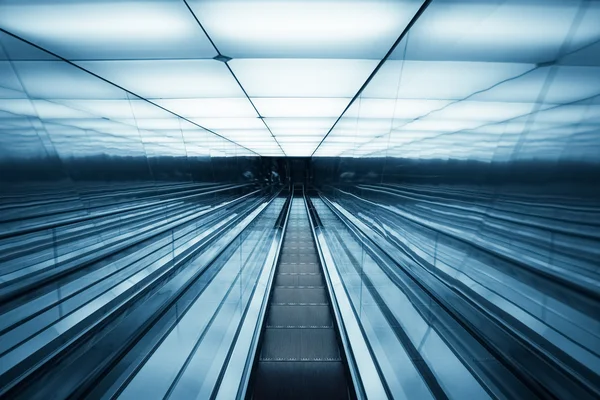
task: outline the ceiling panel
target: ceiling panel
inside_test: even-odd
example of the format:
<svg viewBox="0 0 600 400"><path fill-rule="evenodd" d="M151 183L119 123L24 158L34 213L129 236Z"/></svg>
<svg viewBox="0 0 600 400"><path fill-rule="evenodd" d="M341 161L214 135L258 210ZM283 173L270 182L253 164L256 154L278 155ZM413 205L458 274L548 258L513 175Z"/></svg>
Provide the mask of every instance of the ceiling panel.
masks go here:
<svg viewBox="0 0 600 400"><path fill-rule="evenodd" d="M71 60L157 59L180 58L213 58L216 54L214 49L182 1L152 1L130 0L126 1L98 0L49 2L44 0L9 0L3 2L0 14L0 26L51 51Z"/></svg>
<svg viewBox="0 0 600 400"><path fill-rule="evenodd" d="M381 59L405 27L420 5L422 1L362 0L316 0L288 1L190 0L190 5L223 54L235 58L302 58Z"/></svg>
<svg viewBox="0 0 600 400"><path fill-rule="evenodd" d="M366 98L396 98L438 100L461 99L474 93L494 86L505 80L514 78L536 67L530 64L508 63L439 61L441 62L389 60L361 95Z"/></svg>
<svg viewBox="0 0 600 400"><path fill-rule="evenodd" d="M263 117L269 118L276 117L309 117L320 118L335 117L339 116L351 100L348 98L252 98L253 102Z"/></svg>
<svg viewBox="0 0 600 400"><path fill-rule="evenodd" d="M154 99L153 102L177 114L187 118L243 118L250 119L254 118L258 119L256 112L250 103L246 98L194 98L190 99Z"/></svg>
<svg viewBox="0 0 600 400"><path fill-rule="evenodd" d="M265 127L264 123L257 117L244 118L230 117L213 118L212 116L205 118L195 118L191 117L190 120L208 129L214 130L225 129L261 129Z"/></svg>
<svg viewBox="0 0 600 400"><path fill-rule="evenodd" d="M125 61L94 61L78 62L81 66L122 87L143 97L151 99L158 98L205 98L216 97L220 98L245 97L238 84L223 63L213 60L127 60Z"/></svg>
<svg viewBox="0 0 600 400"><path fill-rule="evenodd" d="M532 0L493 0L479 1L446 0L433 3L410 31L410 45L405 48L401 44L392 55L392 59L453 61L473 61L535 63L550 61L555 59L577 13L579 5L578 1ZM589 2L585 15L571 39L571 46L579 47L600 39L597 21L600 20L600 4L596 2Z"/></svg>
<svg viewBox="0 0 600 400"><path fill-rule="evenodd" d="M18 75L23 88L29 96L42 99L128 99L125 92L85 72L63 62L57 61L16 61L11 63Z"/></svg>
<svg viewBox="0 0 600 400"><path fill-rule="evenodd" d="M0 34L0 132L21 136L25 142L44 130L60 154L99 152L162 154L246 154L250 151L202 130L201 126L264 155L310 156L324 138L315 155L394 156L490 159L509 157L516 144L529 157L553 153L567 142L573 154L590 153L571 138L585 135L586 148L592 148L598 137L600 86L600 58L596 55L600 38L600 3L551 0L441 0L432 2L352 104L348 106L420 6L423 1L361 0L315 0L293 1L257 0L188 0L192 12L179 0L123 1L105 0L6 0L0 3L0 26L94 73L89 73L5 33ZM224 56L233 58L225 63L211 59L218 54L207 35ZM538 143L538 152L527 140Z"/></svg>
<svg viewBox="0 0 600 400"><path fill-rule="evenodd" d="M345 97L352 98L377 65L377 60L321 59L234 59L228 63L250 97Z"/></svg>

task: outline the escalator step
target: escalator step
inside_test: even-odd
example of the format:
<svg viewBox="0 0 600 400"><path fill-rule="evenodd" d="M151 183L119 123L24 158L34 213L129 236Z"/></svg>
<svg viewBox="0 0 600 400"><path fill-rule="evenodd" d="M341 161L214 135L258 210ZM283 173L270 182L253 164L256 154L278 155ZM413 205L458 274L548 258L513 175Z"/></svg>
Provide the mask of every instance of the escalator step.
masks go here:
<svg viewBox="0 0 600 400"><path fill-rule="evenodd" d="M254 394L254 399L345 399L349 398L347 390L343 364L339 362L261 362L257 370Z"/></svg>
<svg viewBox="0 0 600 400"><path fill-rule="evenodd" d="M328 303L328 297L325 288L300 288L274 287L272 295L272 303Z"/></svg>
<svg viewBox="0 0 600 400"><path fill-rule="evenodd" d="M278 269L280 273L317 273L321 271L317 263L285 263L281 262Z"/></svg>
<svg viewBox="0 0 600 400"><path fill-rule="evenodd" d="M324 326L333 327L333 319L328 306L309 306L303 307L280 305L271 305L269 315L267 321L267 327L276 326L317 326L322 327Z"/></svg>
<svg viewBox="0 0 600 400"><path fill-rule="evenodd" d="M264 340L260 356L260 360L298 360L314 361L327 360L340 360L340 353L336 335L334 329L266 329L264 333Z"/></svg>
<svg viewBox="0 0 600 400"><path fill-rule="evenodd" d="M278 286L323 286L324 284L321 274L315 274L279 274L276 276L275 285Z"/></svg>

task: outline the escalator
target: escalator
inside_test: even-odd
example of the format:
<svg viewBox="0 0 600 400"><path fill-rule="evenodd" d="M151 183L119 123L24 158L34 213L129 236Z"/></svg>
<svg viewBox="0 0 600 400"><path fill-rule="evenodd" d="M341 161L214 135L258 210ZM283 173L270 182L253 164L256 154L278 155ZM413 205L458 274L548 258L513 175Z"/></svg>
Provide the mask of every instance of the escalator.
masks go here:
<svg viewBox="0 0 600 400"><path fill-rule="evenodd" d="M265 323L251 381L253 385L248 392L247 398L258 399L307 399L345 399L355 397L347 376L347 372L330 305L330 300L312 234L304 199L300 190L296 189L292 199L291 208L267 310Z"/></svg>

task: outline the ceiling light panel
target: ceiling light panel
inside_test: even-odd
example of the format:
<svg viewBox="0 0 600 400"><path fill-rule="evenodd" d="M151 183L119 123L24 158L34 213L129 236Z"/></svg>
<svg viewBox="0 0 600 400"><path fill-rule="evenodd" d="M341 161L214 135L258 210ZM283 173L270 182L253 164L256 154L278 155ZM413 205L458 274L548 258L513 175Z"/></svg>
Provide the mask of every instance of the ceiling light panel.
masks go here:
<svg viewBox="0 0 600 400"><path fill-rule="evenodd" d="M227 117L234 118L258 118L256 112L250 103L246 98L201 98L199 99L156 99L152 101L157 104L177 114L187 118L223 118Z"/></svg>
<svg viewBox="0 0 600 400"><path fill-rule="evenodd" d="M298 129L304 129L308 130L315 129L329 129L334 123L336 119L335 117L323 118L265 118L266 123L275 134L275 130Z"/></svg>
<svg viewBox="0 0 600 400"><path fill-rule="evenodd" d="M402 129L411 130L418 130L444 132L454 132L478 127L485 124L485 122L469 120L442 120L430 118L418 120L405 125Z"/></svg>
<svg viewBox="0 0 600 400"><path fill-rule="evenodd" d="M210 118L189 118L191 120L199 125L211 130L228 129L262 129L265 125L258 117L250 118L232 118L228 117L216 118L208 117Z"/></svg>
<svg viewBox="0 0 600 400"><path fill-rule="evenodd" d="M15 61L11 63L17 72L25 90L30 97L34 98L57 99L127 99L126 92L75 67L66 63L58 61Z"/></svg>
<svg viewBox="0 0 600 400"><path fill-rule="evenodd" d="M263 117L269 118L276 117L286 117L295 118L299 117L330 118L338 117L343 111L350 101L350 98L253 98L252 101Z"/></svg>
<svg viewBox="0 0 600 400"><path fill-rule="evenodd" d="M394 98L440 100L461 99L476 92L490 88L504 80L514 78L534 68L535 65L510 63L464 62L455 62L443 61L437 62L415 61L387 61L385 65L362 93L363 98ZM398 87L398 76L400 69L402 75ZM402 69L399 64L403 64Z"/></svg>
<svg viewBox="0 0 600 400"><path fill-rule="evenodd" d="M75 60L190 58L213 58L216 53L210 42L199 27L183 2L179 1L141 1L131 0L124 2L109 0L92 1L82 0L56 2L8 0L0 3L0 25L5 29L68 59Z"/></svg>
<svg viewBox="0 0 600 400"><path fill-rule="evenodd" d="M218 134L234 141L241 140L253 140L273 142L273 138L269 131L263 128L264 129L248 130L220 130L217 132Z"/></svg>
<svg viewBox="0 0 600 400"><path fill-rule="evenodd" d="M283 150L287 156L305 157L309 157L314 151L318 144L313 144L309 143L303 144L295 143L291 144L282 145Z"/></svg>
<svg viewBox="0 0 600 400"><path fill-rule="evenodd" d="M531 103L505 102L486 102L462 101L450 105L441 110L435 112L430 115L438 119L449 119L453 120L468 119L480 121L501 121L529 114L535 110L535 104Z"/></svg>
<svg viewBox="0 0 600 400"><path fill-rule="evenodd" d="M311 143L316 145L321 141L321 137L309 136L281 136L276 138L281 145L294 144L303 144Z"/></svg>
<svg viewBox="0 0 600 400"><path fill-rule="evenodd" d="M64 99L52 100L52 102L69 107L73 109L82 111L99 117L111 119L146 118L160 119L161 118L174 118L172 114L146 101L140 100L134 97L132 100L76 100Z"/></svg>
<svg viewBox="0 0 600 400"><path fill-rule="evenodd" d="M374 99L361 97L352 105L344 115L347 118L351 118L390 119L411 119L423 116L433 111L441 109L452 102L449 100L433 100L411 99Z"/></svg>
<svg viewBox="0 0 600 400"><path fill-rule="evenodd" d="M542 101L546 103L559 104L569 102L581 101L600 94L600 67L583 67L562 66L558 67L548 67L538 68L516 79L505 82L473 97L469 100L529 102L537 102L546 82L550 83ZM551 68L557 68L552 74L550 82L548 81Z"/></svg>
<svg viewBox="0 0 600 400"><path fill-rule="evenodd" d="M2 60L0 57L0 87L1 87L8 91L7 94L11 92L23 92L23 88L16 73L16 71L12 63L13 62ZM0 51L2 48L0 45ZM6 96L0 96L1 98Z"/></svg>
<svg viewBox="0 0 600 400"><path fill-rule="evenodd" d="M308 136L322 138L326 134L328 129L326 128L315 129L315 128L310 129L310 128L301 129L295 128L279 129L275 129L271 128L271 130L276 137L286 137L291 138L301 136Z"/></svg>
<svg viewBox="0 0 600 400"><path fill-rule="evenodd" d="M224 64L214 60L128 60L126 61L94 61L78 62L81 66L118 85L136 94L146 98L206 98L215 97L226 98L237 97L241 98L246 97Z"/></svg>
<svg viewBox="0 0 600 400"><path fill-rule="evenodd" d="M250 97L345 97L352 98L377 65L378 60L318 59L234 59L228 63Z"/></svg>
<svg viewBox="0 0 600 400"><path fill-rule="evenodd" d="M402 2L385 0L323 1L238 1L190 0L190 5L223 54L236 58L348 58L381 59L405 27L420 5L421 1L411 0Z"/></svg>
<svg viewBox="0 0 600 400"><path fill-rule="evenodd" d="M536 63L550 61L555 59L578 11L580 2L501 0L477 1L448 0L431 5L410 31L409 44L406 51L401 43L392 56L392 59L502 62ZM569 42L573 48L581 47L600 38L597 21L600 20L600 3L589 2L585 15Z"/></svg>

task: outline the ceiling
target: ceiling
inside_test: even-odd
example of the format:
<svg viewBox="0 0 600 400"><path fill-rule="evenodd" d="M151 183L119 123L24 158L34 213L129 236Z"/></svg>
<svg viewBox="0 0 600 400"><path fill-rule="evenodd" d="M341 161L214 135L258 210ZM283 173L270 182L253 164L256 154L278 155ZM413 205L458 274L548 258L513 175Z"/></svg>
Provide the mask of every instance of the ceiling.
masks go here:
<svg viewBox="0 0 600 400"><path fill-rule="evenodd" d="M63 156L100 154L201 156L207 154L279 156L374 156L500 160L511 158L558 158L595 159L600 151L600 2L543 0L335 1L173 0L135 1L80 0L36 1L16 0L0 2L0 142L4 156L48 151L49 147Z"/></svg>

